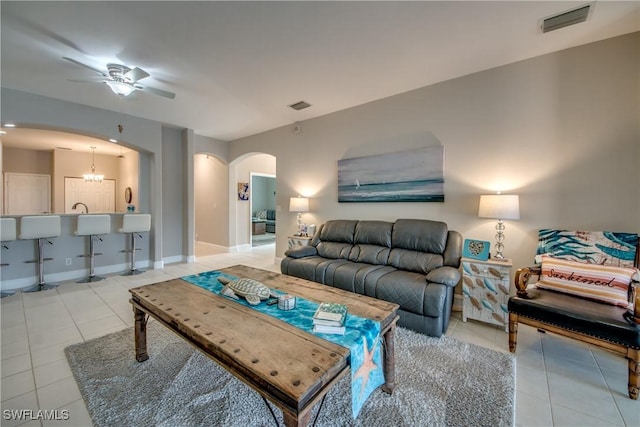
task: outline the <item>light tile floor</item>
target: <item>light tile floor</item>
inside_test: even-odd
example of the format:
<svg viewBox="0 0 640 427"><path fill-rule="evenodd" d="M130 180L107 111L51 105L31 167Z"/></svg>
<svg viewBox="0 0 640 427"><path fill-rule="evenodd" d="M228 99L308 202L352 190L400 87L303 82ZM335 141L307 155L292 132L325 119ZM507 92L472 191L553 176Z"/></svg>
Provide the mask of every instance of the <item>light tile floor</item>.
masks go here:
<svg viewBox="0 0 640 427"><path fill-rule="evenodd" d="M274 245L268 245L237 253L227 253L198 245L196 263L167 265L164 269L148 271L141 275L128 277L114 276L93 284L64 283L56 289L38 293L18 294L1 300L1 388L2 426L91 426L91 421L63 352L66 346L133 326L133 317L128 295L129 288L241 263L278 272L280 267L274 263ZM516 426L640 426L640 402L627 398L627 364L623 358L581 343L549 334L542 334L531 328L520 325L517 355L516 402ZM447 334L453 337L502 352L508 352L507 334L500 328L474 321L462 322L459 313L455 313ZM70 419L65 421L10 420L6 411L22 409L43 410L67 409Z"/></svg>

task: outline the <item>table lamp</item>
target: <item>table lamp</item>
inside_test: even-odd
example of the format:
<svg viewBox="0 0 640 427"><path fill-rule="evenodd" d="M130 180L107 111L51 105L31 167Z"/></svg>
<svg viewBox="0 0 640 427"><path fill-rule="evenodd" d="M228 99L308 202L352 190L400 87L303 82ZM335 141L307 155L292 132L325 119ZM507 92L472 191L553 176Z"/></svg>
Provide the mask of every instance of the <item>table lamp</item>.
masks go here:
<svg viewBox="0 0 640 427"><path fill-rule="evenodd" d="M520 218L519 211L519 195L510 195L496 194L494 195L481 195L480 198L478 217L483 218L488 218L497 219L496 231L496 251L495 258L500 260L504 258L502 251L503 251L504 232L505 228L503 220L517 220Z"/></svg>
<svg viewBox="0 0 640 427"><path fill-rule="evenodd" d="M300 196L296 197L290 197L289 212L297 212L297 230L296 235L301 235L301 227L302 223L301 218L301 213L305 212L309 212L309 199Z"/></svg>

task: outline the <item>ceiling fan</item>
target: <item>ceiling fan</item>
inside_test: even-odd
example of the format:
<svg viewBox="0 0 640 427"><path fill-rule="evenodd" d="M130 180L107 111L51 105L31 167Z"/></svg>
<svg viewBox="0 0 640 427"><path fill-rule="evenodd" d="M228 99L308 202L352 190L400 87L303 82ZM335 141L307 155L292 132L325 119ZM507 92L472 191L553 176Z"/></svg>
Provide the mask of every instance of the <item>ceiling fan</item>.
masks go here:
<svg viewBox="0 0 640 427"><path fill-rule="evenodd" d="M132 68L123 65L111 63L106 64L106 72L68 57L62 58L72 63L89 69L99 74L105 78L94 80L70 80L76 82L87 82L91 83L98 82L107 84L112 91L117 94L123 96L127 96L136 90L140 90L171 99L175 99L175 94L171 92L140 84L138 81L150 76L147 72L138 67Z"/></svg>

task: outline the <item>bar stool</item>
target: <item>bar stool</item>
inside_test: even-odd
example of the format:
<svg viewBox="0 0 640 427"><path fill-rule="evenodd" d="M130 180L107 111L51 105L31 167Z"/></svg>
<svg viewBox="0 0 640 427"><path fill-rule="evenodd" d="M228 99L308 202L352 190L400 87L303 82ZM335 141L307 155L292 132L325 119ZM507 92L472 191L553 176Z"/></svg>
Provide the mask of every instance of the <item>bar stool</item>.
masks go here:
<svg viewBox="0 0 640 427"><path fill-rule="evenodd" d="M0 242L2 242L2 249L10 250L8 246L3 243L8 242L16 240L16 223L15 218L0 218ZM16 292L9 290L2 290L0 293L0 297L5 298L3 297L9 296L14 294ZM8 266L10 263L0 263L0 267Z"/></svg>
<svg viewBox="0 0 640 427"><path fill-rule="evenodd" d="M94 261L95 255L103 255L100 253L94 253L94 239L102 240L99 235L109 234L111 229L110 225L111 219L109 215L79 215L77 219L77 227L74 233L77 236L89 236L89 255L79 255L82 257L89 257L90 261L90 272L88 277L79 280L75 283L87 283L96 282L104 279L104 277L98 276L95 274L94 267Z"/></svg>
<svg viewBox="0 0 640 427"><path fill-rule="evenodd" d="M54 288L58 285L50 284L46 284L44 278L44 261L52 260L54 258L44 258L44 242L51 244L53 243L47 239L60 236L61 232L61 223L60 216L56 215L48 215L44 216L25 216L20 219L20 232L19 239L23 240L30 239L37 239L38 257L37 261L26 261L27 263L38 262L38 284L23 290L25 292L35 292Z"/></svg>
<svg viewBox="0 0 640 427"><path fill-rule="evenodd" d="M117 231L120 233L126 233L130 235L130 245L131 249L122 251L123 252L130 252L131 269L121 275L126 276L141 274L145 270L137 270L135 267L135 254L136 250L142 250L140 249L136 249L135 244L135 236L142 237L140 233L143 232L148 232L150 229L150 224L151 216L148 214L125 214L123 217L122 227Z"/></svg>

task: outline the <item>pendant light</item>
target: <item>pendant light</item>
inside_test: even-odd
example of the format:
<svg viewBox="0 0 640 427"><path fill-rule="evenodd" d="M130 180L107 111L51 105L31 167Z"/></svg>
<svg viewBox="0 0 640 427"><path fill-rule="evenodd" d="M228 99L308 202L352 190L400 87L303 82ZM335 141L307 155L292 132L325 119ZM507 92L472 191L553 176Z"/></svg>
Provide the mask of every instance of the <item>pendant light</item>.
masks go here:
<svg viewBox="0 0 640 427"><path fill-rule="evenodd" d="M95 173L95 151L96 147L95 146L91 146L92 152L92 158L91 173L89 174L85 174L83 175L85 182L102 182L104 178L104 175L98 174Z"/></svg>

